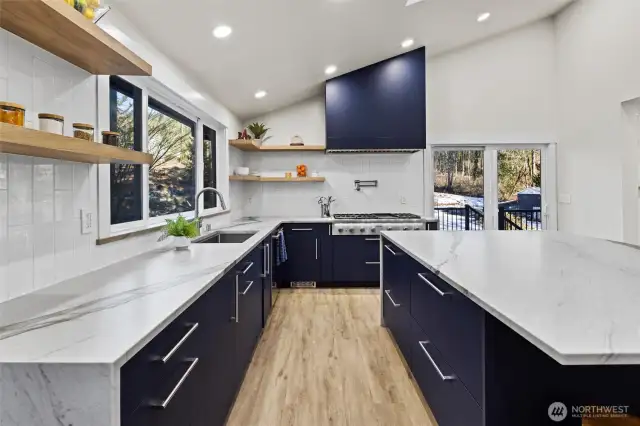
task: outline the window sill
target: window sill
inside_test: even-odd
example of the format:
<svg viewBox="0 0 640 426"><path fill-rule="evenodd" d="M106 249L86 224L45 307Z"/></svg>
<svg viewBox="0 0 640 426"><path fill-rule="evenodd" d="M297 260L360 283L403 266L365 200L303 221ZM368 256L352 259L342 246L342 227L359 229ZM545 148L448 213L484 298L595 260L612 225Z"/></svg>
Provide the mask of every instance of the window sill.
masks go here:
<svg viewBox="0 0 640 426"><path fill-rule="evenodd" d="M97 246L104 245L115 242L129 239L143 235L159 231L160 229L164 227L164 224L153 224L145 228L141 228L134 230L130 231L126 231L109 237L97 239L96 244ZM199 217L203 218L207 218L219 216L228 214L232 211L229 208L228 210L205 212Z"/></svg>

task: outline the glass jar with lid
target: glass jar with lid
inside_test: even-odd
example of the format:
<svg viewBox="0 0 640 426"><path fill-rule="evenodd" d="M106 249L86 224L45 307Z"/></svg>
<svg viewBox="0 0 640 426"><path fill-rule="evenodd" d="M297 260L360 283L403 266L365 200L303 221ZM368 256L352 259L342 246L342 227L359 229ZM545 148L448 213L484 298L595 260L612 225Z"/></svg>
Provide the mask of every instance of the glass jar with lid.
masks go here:
<svg viewBox="0 0 640 426"><path fill-rule="evenodd" d="M25 116L25 107L19 104L7 102L0 102L0 122L20 126L24 126Z"/></svg>
<svg viewBox="0 0 640 426"><path fill-rule="evenodd" d="M94 128L92 125L83 123L73 123L73 128L74 130L73 135L75 138L82 139L93 142L94 140Z"/></svg>
<svg viewBox="0 0 640 426"><path fill-rule="evenodd" d="M39 130L45 132L63 135L64 131L64 117L59 115L46 113L38 113L39 123Z"/></svg>
<svg viewBox="0 0 640 426"><path fill-rule="evenodd" d="M108 131L103 131L102 134L102 143L106 145L116 146L117 148L118 144L118 138L120 137L120 133L116 132Z"/></svg>

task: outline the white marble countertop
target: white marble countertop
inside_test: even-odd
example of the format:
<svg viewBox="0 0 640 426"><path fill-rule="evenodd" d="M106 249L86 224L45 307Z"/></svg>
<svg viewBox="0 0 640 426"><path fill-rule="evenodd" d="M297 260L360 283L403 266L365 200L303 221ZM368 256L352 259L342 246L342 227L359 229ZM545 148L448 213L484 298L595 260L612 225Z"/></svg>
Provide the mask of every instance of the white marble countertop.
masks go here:
<svg viewBox="0 0 640 426"><path fill-rule="evenodd" d="M123 364L218 280L283 222L300 222L329 223L332 219L312 218L264 218L243 220L221 228L236 231L258 231L255 235L242 244L192 244L188 252L164 248L155 250L105 268L52 286L20 298L0 304L0 363L47 363L112 364L118 367Z"/></svg>
<svg viewBox="0 0 640 426"><path fill-rule="evenodd" d="M567 365L624 364L640 364L640 247L556 232L527 232L480 231L476 232L382 232L384 236L404 250L420 263L437 273L446 281L558 362Z"/></svg>

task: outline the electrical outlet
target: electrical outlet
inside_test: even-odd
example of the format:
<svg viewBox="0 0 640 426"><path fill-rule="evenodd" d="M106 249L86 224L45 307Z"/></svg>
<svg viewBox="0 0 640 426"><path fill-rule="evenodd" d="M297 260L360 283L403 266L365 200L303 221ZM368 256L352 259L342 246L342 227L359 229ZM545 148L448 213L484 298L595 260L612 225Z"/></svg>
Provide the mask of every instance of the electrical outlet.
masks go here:
<svg viewBox="0 0 640 426"><path fill-rule="evenodd" d="M400 204L407 204L407 202L406 197L402 196L400 196Z"/></svg>
<svg viewBox="0 0 640 426"><path fill-rule="evenodd" d="M91 234L93 231L93 214L90 210L82 209L81 210L81 234Z"/></svg>

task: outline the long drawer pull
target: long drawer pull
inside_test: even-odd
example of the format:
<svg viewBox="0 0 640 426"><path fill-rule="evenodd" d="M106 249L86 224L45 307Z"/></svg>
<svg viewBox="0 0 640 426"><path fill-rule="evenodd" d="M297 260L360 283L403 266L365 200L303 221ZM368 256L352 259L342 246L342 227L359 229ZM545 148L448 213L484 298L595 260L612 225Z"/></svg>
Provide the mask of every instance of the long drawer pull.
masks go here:
<svg viewBox="0 0 640 426"><path fill-rule="evenodd" d="M244 275L253 267L254 263L255 262L250 262L248 266L240 273L243 275Z"/></svg>
<svg viewBox="0 0 640 426"><path fill-rule="evenodd" d="M199 327L199 323L190 324L190 328L175 346L162 358L162 362L166 364L170 359L186 341L195 331Z"/></svg>
<svg viewBox="0 0 640 426"><path fill-rule="evenodd" d="M400 255L392 249L389 245L384 245L385 249L386 249L390 252L395 256L396 256Z"/></svg>
<svg viewBox="0 0 640 426"><path fill-rule="evenodd" d="M165 400L160 403L151 403L152 407L154 407L162 409L166 409L171 401L193 370L199 361L199 358L190 358L185 361L189 361L191 363L189 367Z"/></svg>
<svg viewBox="0 0 640 426"><path fill-rule="evenodd" d="M293 228L290 230L295 231L311 231L314 229L310 228Z"/></svg>
<svg viewBox="0 0 640 426"><path fill-rule="evenodd" d="M420 273L416 274L425 282L435 291L441 296L444 297L442 296L453 294L449 292L444 292L437 287L424 276L424 275Z"/></svg>
<svg viewBox="0 0 640 426"><path fill-rule="evenodd" d="M250 281L249 280L248 285L245 290L241 293L242 296L246 295L249 290L252 286L254 282L254 281Z"/></svg>
<svg viewBox="0 0 640 426"><path fill-rule="evenodd" d="M401 305L395 302L391 296L390 294L390 290L385 290L385 293L391 302L394 307L400 307Z"/></svg>
<svg viewBox="0 0 640 426"><path fill-rule="evenodd" d="M365 241L375 241L379 242L380 240L380 238L365 238Z"/></svg>
<svg viewBox="0 0 640 426"><path fill-rule="evenodd" d="M420 341L418 342L423 351L428 358L440 377L443 381L452 381L457 379L458 378L454 375L449 375L445 376L434 360L431 355L425 347L426 346L423 345L431 343L428 341Z"/></svg>
<svg viewBox="0 0 640 426"><path fill-rule="evenodd" d="M378 265L381 263L379 262L365 262L366 265Z"/></svg>

